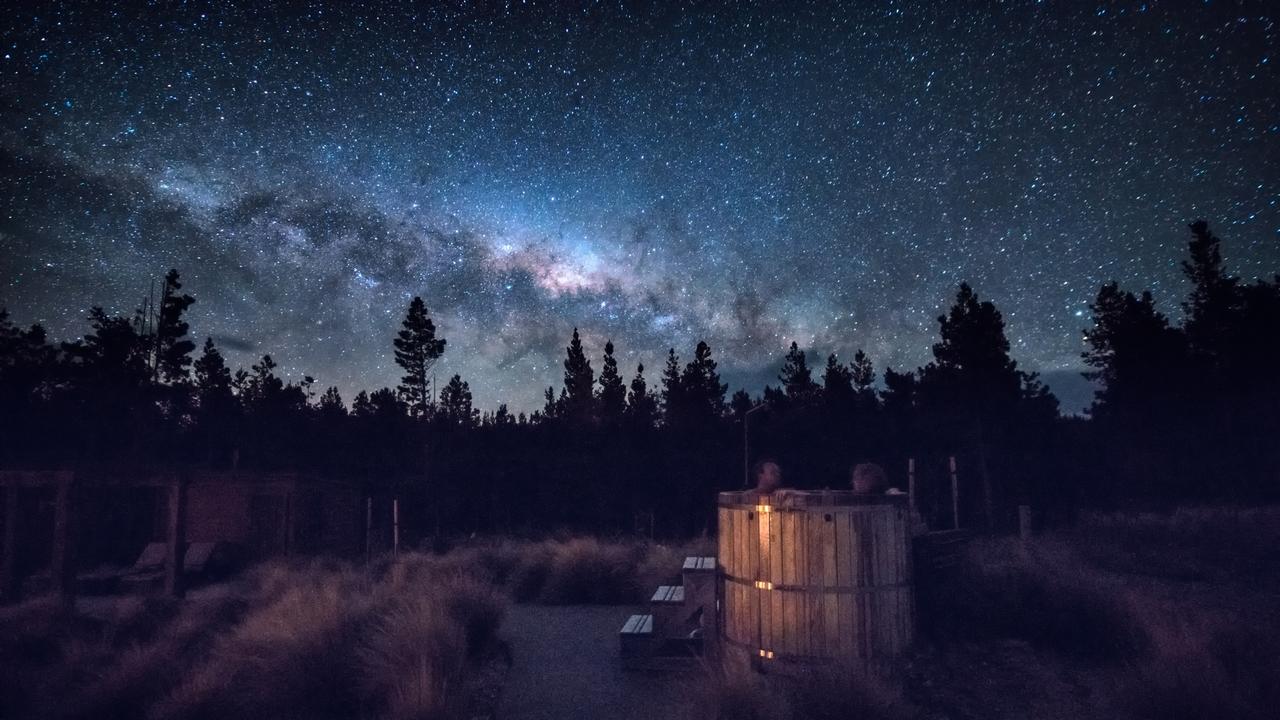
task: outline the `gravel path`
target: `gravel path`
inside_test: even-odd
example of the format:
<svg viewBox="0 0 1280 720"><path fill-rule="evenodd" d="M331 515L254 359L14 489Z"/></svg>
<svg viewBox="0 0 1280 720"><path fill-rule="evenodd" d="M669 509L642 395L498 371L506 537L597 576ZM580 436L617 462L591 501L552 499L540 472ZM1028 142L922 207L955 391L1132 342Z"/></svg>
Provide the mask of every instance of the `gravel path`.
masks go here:
<svg viewBox="0 0 1280 720"><path fill-rule="evenodd" d="M682 686L679 673L663 674L622 671L618 656L618 630L634 610L628 607L514 605L505 620L503 634L511 645L513 664L504 684L497 720L585 720L657 718L667 717L681 709Z"/></svg>

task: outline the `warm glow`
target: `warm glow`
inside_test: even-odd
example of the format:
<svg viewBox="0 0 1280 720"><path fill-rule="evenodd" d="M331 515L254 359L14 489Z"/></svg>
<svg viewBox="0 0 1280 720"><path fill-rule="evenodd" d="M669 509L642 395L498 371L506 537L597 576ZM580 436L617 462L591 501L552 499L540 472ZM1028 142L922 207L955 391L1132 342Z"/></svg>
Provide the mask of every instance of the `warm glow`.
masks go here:
<svg viewBox="0 0 1280 720"><path fill-rule="evenodd" d="M771 505L756 505L756 511L760 513L765 514L771 512Z"/></svg>
<svg viewBox="0 0 1280 720"><path fill-rule="evenodd" d="M758 652L761 658L770 659L774 659L774 652L762 649Z"/></svg>
<svg viewBox="0 0 1280 720"><path fill-rule="evenodd" d="M772 583L767 581L759 581L759 580L755 582L755 587L759 589L771 590L773 587Z"/></svg>

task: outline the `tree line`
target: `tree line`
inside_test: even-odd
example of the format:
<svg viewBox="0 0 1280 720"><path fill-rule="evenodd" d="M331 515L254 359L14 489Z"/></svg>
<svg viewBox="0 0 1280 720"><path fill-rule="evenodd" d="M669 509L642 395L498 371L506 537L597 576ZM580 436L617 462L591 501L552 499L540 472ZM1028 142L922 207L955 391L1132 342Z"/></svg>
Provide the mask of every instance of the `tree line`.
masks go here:
<svg viewBox="0 0 1280 720"><path fill-rule="evenodd" d="M878 372L867 353L814 359L794 341L779 362L777 381L755 396L741 389L729 396L709 344L700 341L685 362L673 347L654 382L643 365L624 372L609 341L598 359L589 357L575 328L565 349L563 383L545 389L543 407L528 414L474 408L470 385L456 374L434 393L431 370L447 349L421 297L414 298L390 347L403 374L398 387L359 392L348 407L335 386L319 392L312 377L287 381L270 355L233 372L211 338L198 349L184 315L194 302L175 270L166 274L157 304L117 317L96 306L89 311L89 332L74 341L53 343L41 327L18 328L0 309L0 467L85 468L133 472L182 467L292 471L339 477L407 498L409 529L420 534L479 531L537 532L560 528L683 535L707 528L714 491L742 487L746 464L767 456L780 461L790 486L844 486L851 464L869 459L886 465L895 484L904 485L907 458L916 460L921 505L935 523L949 522L942 479L946 458L956 457L965 479L964 520L1000 527L1023 502L1063 515L1081 506L1219 499L1274 499L1280 492L1280 277L1249 283L1224 271L1220 241L1203 222L1195 222L1183 269L1192 287L1179 324L1158 311L1151 292L1135 294L1109 282L1097 292L1083 358L1099 388L1088 418L1061 417L1054 395L1012 358L1001 312L963 283L939 325L930 363L918 368Z"/></svg>

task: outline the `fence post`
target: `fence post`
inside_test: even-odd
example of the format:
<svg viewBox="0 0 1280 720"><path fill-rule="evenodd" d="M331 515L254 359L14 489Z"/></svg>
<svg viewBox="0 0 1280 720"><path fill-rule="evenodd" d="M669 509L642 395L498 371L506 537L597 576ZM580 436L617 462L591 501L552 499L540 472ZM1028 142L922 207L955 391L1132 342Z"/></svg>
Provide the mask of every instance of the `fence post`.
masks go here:
<svg viewBox="0 0 1280 720"><path fill-rule="evenodd" d="M370 495L366 500L365 535L365 542L366 564L371 561L372 553L372 533L373 511L373 499Z"/></svg>
<svg viewBox="0 0 1280 720"><path fill-rule="evenodd" d="M55 592L65 598L73 595L74 576L71 529L72 518L71 475L67 474L57 478L51 561L51 577Z"/></svg>
<svg viewBox="0 0 1280 720"><path fill-rule="evenodd" d="M913 519L917 513L916 487L915 466L915 462L914 458L908 458L908 488L909 510Z"/></svg>
<svg viewBox="0 0 1280 720"><path fill-rule="evenodd" d="M959 498L958 478L956 460L955 456L949 456L949 467L951 487L951 494L953 514L953 529L960 529Z"/></svg>
<svg viewBox="0 0 1280 720"><path fill-rule="evenodd" d="M399 500L398 497L393 499L393 557L398 557L400 541L400 525Z"/></svg>
<svg viewBox="0 0 1280 720"><path fill-rule="evenodd" d="M11 478L5 488L5 505L3 551L3 558L0 562L0 602L15 602L18 596L17 559L19 486L16 478Z"/></svg>
<svg viewBox="0 0 1280 720"><path fill-rule="evenodd" d="M186 497L187 493L185 479L179 477L173 479L169 487L169 501L167 531L167 549L164 588L166 594L172 597L182 597L184 593L184 567L186 538L185 533Z"/></svg>

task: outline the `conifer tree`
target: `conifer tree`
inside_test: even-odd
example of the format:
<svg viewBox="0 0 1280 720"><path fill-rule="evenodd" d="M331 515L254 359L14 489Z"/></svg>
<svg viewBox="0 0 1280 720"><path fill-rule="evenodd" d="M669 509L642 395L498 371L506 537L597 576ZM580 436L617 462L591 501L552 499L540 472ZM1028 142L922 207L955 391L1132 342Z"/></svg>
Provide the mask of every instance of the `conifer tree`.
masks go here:
<svg viewBox="0 0 1280 720"><path fill-rule="evenodd" d="M412 416L423 417L431 407L432 401L430 384L431 380L430 370L445 350L446 339L436 337L436 328L421 297L413 297L399 331L394 341L395 361L405 372L397 389L402 399L407 405Z"/></svg>
<svg viewBox="0 0 1280 720"><path fill-rule="evenodd" d="M594 408L594 390L595 380L594 373L584 351L577 328L574 329L570 344L566 348L566 357L564 361L564 384L563 389L565 401L564 411L567 416L577 420L585 420L592 417Z"/></svg>
<svg viewBox="0 0 1280 720"><path fill-rule="evenodd" d="M493 413L492 420L492 425L496 427L503 427L515 425L517 421L515 416L511 414L507 403L504 402L499 404L497 410Z"/></svg>
<svg viewBox="0 0 1280 720"><path fill-rule="evenodd" d="M318 401L317 408L322 417L331 419L336 418L345 417L347 413L346 407L337 387L331 386L324 391Z"/></svg>
<svg viewBox="0 0 1280 720"><path fill-rule="evenodd" d="M605 346L601 373L599 379L599 402L601 418L607 422L615 423L621 419L626 407L626 387L619 373L617 361L614 355L614 347L611 341L607 341Z"/></svg>
<svg viewBox="0 0 1280 720"><path fill-rule="evenodd" d="M560 407L556 397L554 386L548 386L544 392L544 405L541 416L545 419L552 419L559 416Z"/></svg>
<svg viewBox="0 0 1280 720"><path fill-rule="evenodd" d="M741 422L745 416L747 412L753 408L755 403L745 389L739 389L733 395L729 403L731 415L736 421Z"/></svg>
<svg viewBox="0 0 1280 720"><path fill-rule="evenodd" d="M352 411L353 416L359 418L367 418L373 415L373 406L368 392L364 390L360 390L353 400Z"/></svg>
<svg viewBox="0 0 1280 720"><path fill-rule="evenodd" d="M875 371L872 362L862 349L858 349L850 366L850 376L854 389L861 395L871 393L875 378Z"/></svg>
<svg viewBox="0 0 1280 720"><path fill-rule="evenodd" d="M1175 387L1183 385L1186 347L1182 336L1156 308L1150 291L1137 295L1120 289L1117 283L1111 282L1101 287L1092 307L1094 326L1083 333L1089 348L1082 354L1085 362L1095 370L1085 374L1099 383L1093 410L1095 417L1120 416L1151 421L1153 413L1162 413L1167 409L1161 401Z"/></svg>
<svg viewBox="0 0 1280 720"><path fill-rule="evenodd" d="M180 384L189 381L189 370L192 363L191 354L196 346L188 337L189 325L183 318L183 314L196 300L189 294L178 294L182 287L179 279L180 275L176 269L170 269L165 277L155 330L155 349L153 361L153 376L170 384Z"/></svg>
<svg viewBox="0 0 1280 720"><path fill-rule="evenodd" d="M720 382L716 362L712 359L711 348L706 342L700 340L695 349L694 358L685 367L680 379L681 386L691 420L704 421L721 417L724 410L724 397L728 386Z"/></svg>
<svg viewBox="0 0 1280 720"><path fill-rule="evenodd" d="M921 381L936 391L931 394L938 400L966 413L978 413L979 417L1005 413L1021 398L1024 375L1018 371L1017 364L1009 355L1009 342L1005 334L1003 316L991 301L982 301L967 283L962 283L948 314L939 317L941 341L933 345L934 362L923 368Z"/></svg>
<svg viewBox="0 0 1280 720"><path fill-rule="evenodd" d="M446 422L463 427L471 427L475 425L478 418L478 411L473 408L472 401L472 395L467 382L462 381L460 375L454 374L441 393L439 413Z"/></svg>
<svg viewBox="0 0 1280 720"><path fill-rule="evenodd" d="M812 398L816 392L818 387L812 378L812 373L807 364L806 353L798 347L797 343L793 341L786 356L782 370L778 377L788 398L793 401L802 401Z"/></svg>
<svg viewBox="0 0 1280 720"><path fill-rule="evenodd" d="M630 392L626 412L633 424L643 427L651 427L654 423L657 413L656 401L653 395L648 392L647 385L644 375L644 365L640 363L630 384Z"/></svg>
<svg viewBox="0 0 1280 720"><path fill-rule="evenodd" d="M202 410L220 407L232 401L232 377L223 357L211 338L206 338L201 355L194 363L195 388L198 402Z"/></svg>
<svg viewBox="0 0 1280 720"><path fill-rule="evenodd" d="M1195 350L1207 354L1214 353L1236 307L1238 278L1227 276L1223 268L1220 239L1213 234L1204 220L1197 220L1189 226L1193 236L1189 244L1189 259L1182 262L1183 272L1192 285L1190 296L1183 306L1186 317L1186 330Z"/></svg>
<svg viewBox="0 0 1280 720"><path fill-rule="evenodd" d="M849 401L853 394L853 380L850 368L839 362L834 352L828 356L823 376L823 395L830 402L841 403Z"/></svg>
<svg viewBox="0 0 1280 720"><path fill-rule="evenodd" d="M670 424L683 413L685 404L685 395L682 383L679 360L673 348L670 347L666 365L661 380L662 384L661 403L665 423Z"/></svg>

